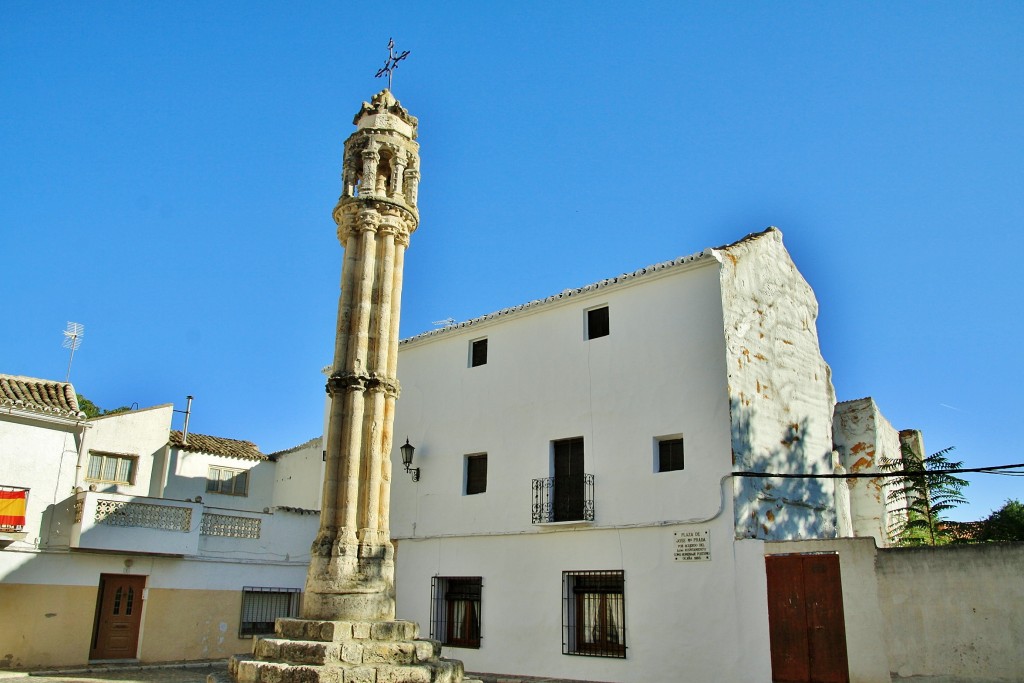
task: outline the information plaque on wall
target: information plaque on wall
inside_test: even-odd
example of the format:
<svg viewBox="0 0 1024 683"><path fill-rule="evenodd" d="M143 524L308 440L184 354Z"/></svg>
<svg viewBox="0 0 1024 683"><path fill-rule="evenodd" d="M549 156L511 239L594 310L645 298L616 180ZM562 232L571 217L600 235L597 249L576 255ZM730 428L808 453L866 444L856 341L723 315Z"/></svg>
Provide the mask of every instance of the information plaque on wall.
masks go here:
<svg viewBox="0 0 1024 683"><path fill-rule="evenodd" d="M676 562L711 561L709 529L690 531L680 531L674 532L675 541L674 558Z"/></svg>

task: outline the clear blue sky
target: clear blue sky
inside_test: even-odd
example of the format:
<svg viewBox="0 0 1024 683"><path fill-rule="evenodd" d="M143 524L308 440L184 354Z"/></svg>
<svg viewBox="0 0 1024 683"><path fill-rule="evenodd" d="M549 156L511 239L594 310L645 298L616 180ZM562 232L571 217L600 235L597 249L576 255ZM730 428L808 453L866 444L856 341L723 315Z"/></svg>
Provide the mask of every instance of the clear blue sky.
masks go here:
<svg viewBox="0 0 1024 683"><path fill-rule="evenodd" d="M340 190L341 149L360 103L383 86L372 75L383 62L389 35L412 54L396 73L394 92L422 124L421 224L408 255L401 334L411 336L448 317L462 320L739 238L774 224L820 300L819 336L840 400L872 395L896 428L922 428L929 452L952 445L968 467L1024 461L1019 445L1022 323L1019 287L1024 236L1024 2L758 2L274 3L0 2L0 257L2 261L0 372L63 380L67 362L61 332L69 319L87 327L70 376L78 390L103 407L194 401L193 431L254 441L268 453L320 434L324 366L330 362L341 255L330 214ZM981 518L1009 497L1024 498L1021 478L975 476L958 519Z"/></svg>

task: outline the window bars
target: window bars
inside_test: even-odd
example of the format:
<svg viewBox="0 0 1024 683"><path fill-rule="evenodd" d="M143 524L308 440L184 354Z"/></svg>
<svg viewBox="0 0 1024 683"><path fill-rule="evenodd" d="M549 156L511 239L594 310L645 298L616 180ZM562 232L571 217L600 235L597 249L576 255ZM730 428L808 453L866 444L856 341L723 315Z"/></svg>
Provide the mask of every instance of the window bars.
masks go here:
<svg viewBox="0 0 1024 683"><path fill-rule="evenodd" d="M430 637L450 647L479 648L481 639L481 609L482 577L440 577L434 576L431 585L431 606Z"/></svg>
<svg viewBox="0 0 1024 683"><path fill-rule="evenodd" d="M562 642L562 654L603 657L626 658L626 639L624 593L624 571L563 571Z"/></svg>
<svg viewBox="0 0 1024 683"><path fill-rule="evenodd" d="M274 633L276 618L293 617L298 616L301 596L300 589L293 588L256 587L247 586L243 587L239 633L239 638L250 638L255 635L264 635Z"/></svg>

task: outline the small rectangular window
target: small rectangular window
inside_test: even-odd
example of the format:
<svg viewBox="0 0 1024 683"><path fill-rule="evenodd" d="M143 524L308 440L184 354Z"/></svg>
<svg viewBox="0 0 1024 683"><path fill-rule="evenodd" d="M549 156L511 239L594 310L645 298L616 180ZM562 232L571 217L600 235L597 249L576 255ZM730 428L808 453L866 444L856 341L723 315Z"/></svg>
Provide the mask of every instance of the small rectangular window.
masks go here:
<svg viewBox="0 0 1024 683"><path fill-rule="evenodd" d="M481 611L482 577L433 577L432 582L430 638L450 647L479 648L481 639Z"/></svg>
<svg viewBox="0 0 1024 683"><path fill-rule="evenodd" d="M243 587L239 634L243 638L274 633L275 620L279 618L295 617L299 614L300 590L296 588Z"/></svg>
<svg viewBox="0 0 1024 683"><path fill-rule="evenodd" d="M487 363L487 358L488 342L487 338L471 341L470 364L471 367L475 367L483 365Z"/></svg>
<svg viewBox="0 0 1024 683"><path fill-rule="evenodd" d="M609 310L607 306L591 309L587 311L587 338L588 340L610 335L609 323Z"/></svg>
<svg viewBox="0 0 1024 683"><path fill-rule="evenodd" d="M206 490L208 492L239 496L247 496L248 471L244 470L214 466L209 466Z"/></svg>
<svg viewBox="0 0 1024 683"><path fill-rule="evenodd" d="M626 656L624 593L624 572L620 570L607 571L563 571L563 654L622 658Z"/></svg>
<svg viewBox="0 0 1024 683"><path fill-rule="evenodd" d="M471 455L466 457L466 487L465 491L466 495L471 495L485 492L487 480L487 454L480 454L476 455Z"/></svg>
<svg viewBox="0 0 1024 683"><path fill-rule="evenodd" d="M137 457L130 455L90 452L89 462L87 468L86 479L90 481L133 485L135 476Z"/></svg>
<svg viewBox="0 0 1024 683"><path fill-rule="evenodd" d="M682 437L678 438L669 438L658 440L658 472L664 472L684 469L684 443Z"/></svg>

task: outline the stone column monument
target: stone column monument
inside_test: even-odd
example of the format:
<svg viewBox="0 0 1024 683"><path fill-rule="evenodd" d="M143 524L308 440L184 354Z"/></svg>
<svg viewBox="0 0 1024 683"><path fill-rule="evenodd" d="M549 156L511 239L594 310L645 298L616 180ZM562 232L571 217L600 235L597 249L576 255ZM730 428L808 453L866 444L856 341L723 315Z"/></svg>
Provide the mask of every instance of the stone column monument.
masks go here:
<svg viewBox="0 0 1024 683"><path fill-rule="evenodd" d="M439 642L419 639L416 623L395 620L394 553L389 531L392 431L395 405L399 392L397 366L400 305L405 248L418 225L417 192L419 169L416 119L385 89L363 104L354 121L357 130L345 141L341 196L333 214L344 250L334 360L327 387L331 400L320 528L312 547L303 603L303 619L277 619L275 637L255 640L252 657L233 657L228 664L231 677L242 683L459 683L464 680L462 662L441 659Z"/></svg>

